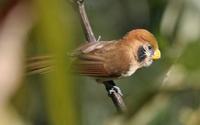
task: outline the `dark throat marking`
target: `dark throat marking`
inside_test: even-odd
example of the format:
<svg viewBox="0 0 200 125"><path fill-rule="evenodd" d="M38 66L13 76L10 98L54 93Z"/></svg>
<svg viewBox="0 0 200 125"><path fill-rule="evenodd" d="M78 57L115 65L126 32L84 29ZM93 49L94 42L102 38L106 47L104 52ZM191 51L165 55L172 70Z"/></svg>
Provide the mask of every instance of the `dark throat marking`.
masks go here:
<svg viewBox="0 0 200 125"><path fill-rule="evenodd" d="M144 60L145 60L146 56L145 52L146 50L142 47L144 46L140 46L137 52L138 60L136 61L141 62Z"/></svg>

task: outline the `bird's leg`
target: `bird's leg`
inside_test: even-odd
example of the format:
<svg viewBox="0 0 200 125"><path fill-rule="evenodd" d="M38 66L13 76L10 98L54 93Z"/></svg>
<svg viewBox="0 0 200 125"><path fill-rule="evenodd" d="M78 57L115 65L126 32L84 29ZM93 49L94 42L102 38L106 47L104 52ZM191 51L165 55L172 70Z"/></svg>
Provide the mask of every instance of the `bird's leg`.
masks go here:
<svg viewBox="0 0 200 125"><path fill-rule="evenodd" d="M116 92L117 93L121 95L122 97L123 95L120 88L117 86L116 85L114 82L115 81L109 80L111 81L107 81L103 82L106 88L106 90L107 90L109 95L111 95Z"/></svg>

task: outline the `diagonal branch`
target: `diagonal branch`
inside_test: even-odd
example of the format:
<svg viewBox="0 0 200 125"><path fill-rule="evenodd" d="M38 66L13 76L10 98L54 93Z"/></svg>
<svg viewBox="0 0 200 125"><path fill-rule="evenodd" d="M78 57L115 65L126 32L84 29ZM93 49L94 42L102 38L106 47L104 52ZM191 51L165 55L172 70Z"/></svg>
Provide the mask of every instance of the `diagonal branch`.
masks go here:
<svg viewBox="0 0 200 125"><path fill-rule="evenodd" d="M81 19L82 27L84 31L85 35L86 38L88 42L96 42L96 39L91 27L90 23L88 19L87 14L85 10L84 0L77 0L78 8L79 8L79 12Z"/></svg>
<svg viewBox="0 0 200 125"><path fill-rule="evenodd" d="M84 31L85 35L86 38L88 42L97 42L95 36L93 32L89 21L87 15L86 10L85 12L84 0L78 0L76 1L78 6L79 12L81 19L82 27ZM123 99L121 95L119 95L121 94L115 91L112 91L112 93L110 93L111 89L115 86L116 86L114 82L115 81L106 81L102 83L104 84L110 98L112 99L113 103L115 106L118 112L125 112L127 109Z"/></svg>

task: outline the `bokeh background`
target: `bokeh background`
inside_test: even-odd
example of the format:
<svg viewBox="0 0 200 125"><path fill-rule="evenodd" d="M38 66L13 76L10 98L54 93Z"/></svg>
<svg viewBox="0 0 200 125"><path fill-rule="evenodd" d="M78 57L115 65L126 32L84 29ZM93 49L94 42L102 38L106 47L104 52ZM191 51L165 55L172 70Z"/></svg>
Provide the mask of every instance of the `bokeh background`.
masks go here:
<svg viewBox="0 0 200 125"><path fill-rule="evenodd" d="M65 0L34 0L30 1L10 0L0 0L0 89L0 125L200 125L200 21L200 0L85 0L86 9L95 34L97 38L101 35L101 40L108 40L119 39L127 32L133 29L140 28L145 28L152 32L158 40L162 55L162 58L149 67L138 70L134 75L128 78L115 81L124 93L124 100L128 107L128 112L124 114L119 115L107 94L103 85L97 83L91 78L70 74L68 69L70 69L70 60L67 54L79 45L84 43L85 39L82 29L77 11L77 7L71 1ZM26 72L26 60L31 57L39 55L54 55L54 66L51 73L41 74L28 75Z"/></svg>

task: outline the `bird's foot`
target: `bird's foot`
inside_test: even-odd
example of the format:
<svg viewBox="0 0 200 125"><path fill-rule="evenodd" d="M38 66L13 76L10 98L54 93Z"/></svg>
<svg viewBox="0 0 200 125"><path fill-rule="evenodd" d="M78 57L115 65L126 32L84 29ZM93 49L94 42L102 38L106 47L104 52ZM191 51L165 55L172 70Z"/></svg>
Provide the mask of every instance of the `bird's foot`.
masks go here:
<svg viewBox="0 0 200 125"><path fill-rule="evenodd" d="M121 89L117 86L113 86L109 91L109 95L111 95L116 92L117 93L121 95L122 97L123 95Z"/></svg>

